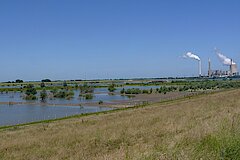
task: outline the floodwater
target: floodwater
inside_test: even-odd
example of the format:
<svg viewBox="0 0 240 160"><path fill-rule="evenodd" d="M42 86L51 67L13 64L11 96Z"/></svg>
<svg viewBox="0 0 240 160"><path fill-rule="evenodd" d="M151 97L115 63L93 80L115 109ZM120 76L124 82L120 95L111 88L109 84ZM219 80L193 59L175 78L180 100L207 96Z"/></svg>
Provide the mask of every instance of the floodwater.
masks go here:
<svg viewBox="0 0 240 160"><path fill-rule="evenodd" d="M6 93L0 93L0 102L27 102L21 97L22 95L22 93L18 92L10 92Z"/></svg>
<svg viewBox="0 0 240 160"><path fill-rule="evenodd" d="M126 87L121 87L115 88L118 90L116 90L114 95L108 94L108 89L106 88L95 88L94 90L93 99L89 99L87 100L83 98L79 97L80 91L81 90L74 90L74 96L72 99L68 100L59 98L47 99L47 101L46 102L50 104L72 104L91 103L95 103L101 101L110 103L114 101L122 101L130 99L126 96L123 96L119 94L122 89L123 88L127 89L131 88L148 89L152 88L155 89L161 87L159 86L124 86ZM0 93L0 102L30 102L32 101L27 101L22 98L23 93L17 92L9 92L7 93ZM34 102L40 102L40 99L39 99ZM36 96L39 96L39 92L38 95Z"/></svg>
<svg viewBox="0 0 240 160"><path fill-rule="evenodd" d="M0 126L14 125L19 124L32 122L37 121L52 119L60 118L75 115L87 113L99 112L102 111L112 110L112 108L101 107L93 106L89 107L63 106L57 106L59 107L51 106L44 106L24 105L0 105Z"/></svg>
<svg viewBox="0 0 240 160"><path fill-rule="evenodd" d="M9 85L5 86L0 86L0 88L7 88L5 89L12 88L21 88L23 86L18 85L14 86L16 85L12 86L12 85L7 86Z"/></svg>
<svg viewBox="0 0 240 160"><path fill-rule="evenodd" d="M24 123L50 119L60 118L73 115L85 113L89 113L102 111L111 110L111 108L100 107L94 106L92 107L68 106L68 104L77 104L93 102L97 102L101 101L110 103L116 101L122 101L130 99L126 96L123 96L119 94L122 88L128 89L131 88L148 89L152 88L155 89L161 86L127 86L123 87L118 87L114 95L108 94L108 88L95 88L93 96L93 99L87 100L79 97L80 90L74 90L74 97L69 100L59 98L47 99L46 103L50 105L55 104L66 105L64 106L60 106L56 107L52 106L30 105L0 105L0 126L21 124ZM0 93L0 102L36 102L40 102L40 99L33 101L27 101L23 99L23 93L17 92L9 92L7 93ZM39 97L39 92L37 96Z"/></svg>
<svg viewBox="0 0 240 160"><path fill-rule="evenodd" d="M93 94L93 99L87 99L79 97L79 91L74 91L74 93L75 93L73 98L69 100L58 98L54 98L50 100L48 98L47 103L52 104L73 104L90 103L95 103L101 101L110 103L117 100L126 100L130 99L126 96L116 95L110 95L107 93L101 93Z"/></svg>
<svg viewBox="0 0 240 160"><path fill-rule="evenodd" d="M118 100L127 100L130 99L126 96L122 96L118 94L112 95L110 95L107 93L102 92L96 93L93 94L93 99L87 99L79 97L80 91L78 90L74 90L74 97L68 100L63 98L56 98L48 99L47 98L46 103L53 104L72 104L89 103L93 103L101 101L106 102L110 102ZM0 93L0 102L40 102L40 99L33 101L26 100L22 97L23 95L23 93L17 92L9 92L7 93ZM37 97L39 97L39 93L38 92Z"/></svg>

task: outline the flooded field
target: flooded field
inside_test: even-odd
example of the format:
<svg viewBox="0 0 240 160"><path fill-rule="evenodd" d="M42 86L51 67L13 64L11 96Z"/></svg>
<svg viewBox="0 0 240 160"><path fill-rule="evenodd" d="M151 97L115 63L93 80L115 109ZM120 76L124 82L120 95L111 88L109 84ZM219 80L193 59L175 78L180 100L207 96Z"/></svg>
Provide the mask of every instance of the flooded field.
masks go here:
<svg viewBox="0 0 240 160"><path fill-rule="evenodd" d="M74 97L68 100L63 98L54 98L48 99L47 98L46 103L53 104L71 104L90 103L95 103L100 101L107 102L123 100L127 100L130 99L126 96L122 96L118 94L113 95L109 95L109 94L105 92L101 92L95 93L93 95L93 99L86 99L79 97L79 92L78 90L74 90ZM40 99L34 100L26 100L22 97L23 95L22 93L18 92L11 92L7 93L4 93L0 94L0 102L36 102L36 103L40 102Z"/></svg>
<svg viewBox="0 0 240 160"><path fill-rule="evenodd" d="M151 103L172 99L183 97L189 94L188 92L171 92L163 94L156 93L154 92L151 94L121 95L120 93L123 88L126 90L128 89L137 88L141 90L148 90L153 89L154 91L161 86L126 86L124 87L116 87L115 93L109 93L108 88L94 88L91 99L87 99L79 95L80 91L79 89L71 90L73 92L73 96L69 99L65 98L56 98L48 95L52 93L48 90L47 92L48 96L44 102L40 100L40 91L38 90L36 95L37 99L35 100L26 100L24 97L24 92L4 92L0 93L0 126L12 125L31 122L58 118L85 113L99 112L100 111L110 110L114 108L121 108L128 107L141 104L144 102Z"/></svg>
<svg viewBox="0 0 240 160"><path fill-rule="evenodd" d="M97 112L111 110L111 108L100 107L96 106L87 107L67 106L60 106L56 107L52 106L24 105L0 105L0 126L14 125L19 124L32 122L37 121L52 119L60 118L74 115Z"/></svg>
<svg viewBox="0 0 240 160"><path fill-rule="evenodd" d="M120 95L120 91L124 88L125 89L133 88L146 89L155 89L161 87L159 86L127 86L123 87L117 87L115 92L113 93L115 94L109 94L108 89L106 88L96 88L94 89L93 98L91 99L86 99L79 97L80 91L81 90L73 90L74 94L73 98L69 99L69 100L62 98L55 98L47 99L46 102L50 104L71 104L90 103L96 103L100 101L106 102L109 103L116 101L122 101L129 100L128 96L126 96ZM0 102L40 102L40 99L32 101L26 100L22 97L23 95L23 93L17 92L9 92L7 93L0 93ZM38 95L39 97L39 92Z"/></svg>

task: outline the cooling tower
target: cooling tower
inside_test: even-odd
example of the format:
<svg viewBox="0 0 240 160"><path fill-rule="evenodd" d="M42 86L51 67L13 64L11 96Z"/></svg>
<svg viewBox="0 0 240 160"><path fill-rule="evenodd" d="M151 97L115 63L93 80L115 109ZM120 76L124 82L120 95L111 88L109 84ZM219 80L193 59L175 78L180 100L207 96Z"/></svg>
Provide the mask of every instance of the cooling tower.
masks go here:
<svg viewBox="0 0 240 160"><path fill-rule="evenodd" d="M232 59L231 58L230 71L230 76L233 76L238 74L237 65L235 62L234 64Z"/></svg>

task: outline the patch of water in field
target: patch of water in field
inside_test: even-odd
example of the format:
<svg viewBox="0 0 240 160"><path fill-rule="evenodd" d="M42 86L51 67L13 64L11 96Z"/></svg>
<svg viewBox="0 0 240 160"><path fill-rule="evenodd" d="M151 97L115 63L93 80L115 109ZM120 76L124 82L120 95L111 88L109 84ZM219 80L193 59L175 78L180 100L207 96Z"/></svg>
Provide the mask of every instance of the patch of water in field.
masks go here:
<svg viewBox="0 0 240 160"><path fill-rule="evenodd" d="M106 102L110 102L118 100L126 100L130 99L126 96L116 95L110 95L107 93L103 93L93 94L93 98L91 99L86 99L82 97L79 97L79 92L77 91L76 90L73 98L69 100L58 98L54 98L50 100L48 98L47 103L54 104L67 104L71 103L71 104L88 103L93 103L101 101Z"/></svg>
<svg viewBox="0 0 240 160"><path fill-rule="evenodd" d="M32 122L36 121L53 119L60 118L68 116L76 115L86 113L90 113L103 111L112 110L112 108L101 107L93 106L89 107L63 106L45 106L25 105L0 105L0 126L13 125Z"/></svg>
<svg viewBox="0 0 240 160"><path fill-rule="evenodd" d="M115 88L118 90L116 90L114 95L108 94L108 89L106 88L95 88L94 90L93 99L88 99L88 100L81 97L79 97L80 91L81 90L73 90L74 94L74 97L71 99L70 100L58 98L47 99L47 103L52 104L70 104L89 103L93 103L101 101L106 102L119 101L123 100L127 100L130 99L126 96L123 96L119 94L122 89L123 88L127 89L134 88L138 88L142 90L144 89L148 89L148 90L152 88L153 89L159 88L161 86L124 86L126 87L121 87ZM17 92L9 92L7 93L3 92L5 93L0 93L0 102L30 102L32 101L27 101L23 99L23 93ZM40 102L40 99L37 100L32 102ZM37 95L39 98L39 91Z"/></svg>
<svg viewBox="0 0 240 160"><path fill-rule="evenodd" d="M0 86L0 88L8 89L9 88L21 88L23 86L18 85L16 86Z"/></svg>
<svg viewBox="0 0 240 160"><path fill-rule="evenodd" d="M72 104L76 104L90 102L99 102L100 100L105 102L109 102L117 100L128 100L128 97L119 95L119 94L114 95L110 95L107 93L100 92L95 94L93 94L93 99L89 99L89 100L79 97L80 91L78 90L74 90L74 97L68 100L66 99L58 98L54 98L50 99L48 98L46 102L52 104L67 104L71 103ZM0 102L40 102L40 99L33 101L31 101L23 99L23 93L17 92L10 92L6 93L0 93ZM37 95L39 98L39 93Z"/></svg>
<svg viewBox="0 0 240 160"><path fill-rule="evenodd" d="M6 93L0 93L0 102L25 102L25 101L22 97L22 93L18 92L10 92Z"/></svg>

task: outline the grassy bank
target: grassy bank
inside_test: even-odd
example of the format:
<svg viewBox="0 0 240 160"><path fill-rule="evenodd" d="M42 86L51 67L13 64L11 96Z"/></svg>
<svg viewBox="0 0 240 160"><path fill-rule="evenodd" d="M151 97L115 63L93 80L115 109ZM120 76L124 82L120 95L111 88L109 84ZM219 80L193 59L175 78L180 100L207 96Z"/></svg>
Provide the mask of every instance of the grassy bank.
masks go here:
<svg viewBox="0 0 240 160"><path fill-rule="evenodd" d="M50 123L43 123L27 126L22 126L1 130L0 135L1 140L0 147L0 159L201 159L222 159L220 158L237 159L240 155L240 122L240 90L232 90L190 99L186 98L180 101L156 104L146 107L141 107L103 114L97 114L81 117L76 117Z"/></svg>
<svg viewBox="0 0 240 160"><path fill-rule="evenodd" d="M112 109L113 110L104 111L89 113L85 113L76 115L68 116L60 118L51 119L36 121L25 123L14 125L0 126L0 131L5 129L14 128L16 129L17 128L25 126L37 124L42 123L49 123L57 121L69 119L74 118L79 118L88 116L93 115L105 114L109 113L122 111L124 110L128 110L146 107L149 106L151 106L153 103L150 104L148 101L141 101L143 102L138 102L138 104L126 107L115 107L107 106L103 105L103 107L111 107ZM223 92L226 90L218 90L220 91L210 92L205 92L187 95L182 97L170 99L162 100L156 103L156 102L153 104L160 105L164 105L172 103L176 103L181 101L188 100L193 98L197 98L201 96L205 96L210 94L214 94L218 92ZM25 104L20 102L18 104L17 102L14 104L13 102L12 105L14 105L21 104ZM0 103L1 104L9 105L9 103ZM46 105L50 106L53 104L48 104ZM73 105L75 106L79 106L78 103L77 105ZM70 104L67 105L71 106ZM28 104L30 103L25 103ZM55 104L54 106L56 106ZM59 106L61 106L60 104ZM34 106L34 103L33 104ZM64 105L65 107L65 104Z"/></svg>

